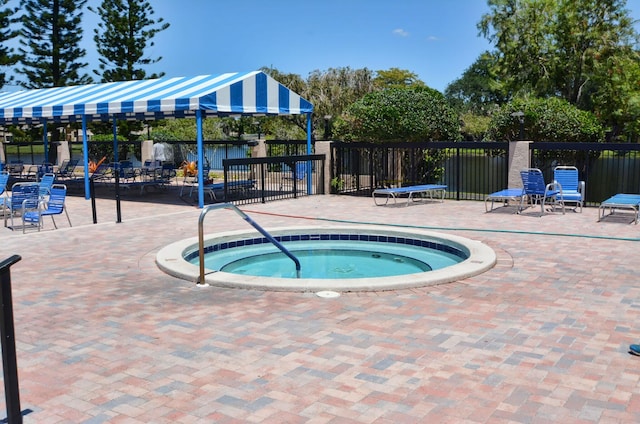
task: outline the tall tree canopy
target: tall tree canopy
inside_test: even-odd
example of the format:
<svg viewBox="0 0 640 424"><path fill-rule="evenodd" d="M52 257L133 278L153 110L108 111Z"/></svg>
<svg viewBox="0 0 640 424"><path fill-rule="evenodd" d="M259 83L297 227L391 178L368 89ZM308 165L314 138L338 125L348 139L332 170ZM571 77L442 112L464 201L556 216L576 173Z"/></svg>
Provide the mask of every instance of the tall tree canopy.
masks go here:
<svg viewBox="0 0 640 424"><path fill-rule="evenodd" d="M488 0L490 12L484 15L478 25L481 34L496 46L497 63L496 70L511 93L526 92L542 97L549 96L559 96L576 105L586 108L590 103L590 96L598 91L601 80L607 76L609 58L622 56L638 58L638 38L624 0Z"/></svg>
<svg viewBox="0 0 640 424"><path fill-rule="evenodd" d="M14 65L19 59L19 55L14 54L14 49L7 46L4 44L19 35L16 29L11 29L10 25L14 20L13 16L17 9L8 8L0 9L0 90L9 80L3 70L6 67ZM0 0L0 7L6 6L8 0Z"/></svg>
<svg viewBox="0 0 640 424"><path fill-rule="evenodd" d="M470 111L481 115L485 115L489 113L499 105L507 101L509 97L505 91L500 79L496 74L494 70L494 66L496 62L495 56L489 52L484 52L471 66L464 71L462 76L454 81L446 87L444 94L448 101L457 109L463 111Z"/></svg>
<svg viewBox="0 0 640 424"><path fill-rule="evenodd" d="M263 71L281 83L311 102L314 106L313 123L315 136L321 136L325 131L325 116L329 122L338 117L345 108L374 89L373 81L374 73L367 68L359 69L352 69L348 67L341 68L331 68L325 71L316 70L310 73L306 81L297 74L289 74L283 73L273 68L262 68ZM292 122L302 130L306 129L306 120L304 116L292 115L279 118Z"/></svg>
<svg viewBox="0 0 640 424"><path fill-rule="evenodd" d="M416 74L410 71L393 67L387 70L378 70L374 79L374 85L377 89L392 88L401 88L411 86L425 86L424 82L420 80Z"/></svg>
<svg viewBox="0 0 640 424"><path fill-rule="evenodd" d="M156 78L164 75L164 73L148 75L142 67L158 62L162 57L152 58L144 55L146 48L154 46L153 38L159 32L168 28L170 24L165 22L163 18L153 19L154 11L149 2L145 0L103 0L97 11L90 7L90 10L97 13L101 18L98 28L94 29L94 38L100 58L99 69L93 72L101 78L102 82L137 80L148 78Z"/></svg>
<svg viewBox="0 0 640 424"><path fill-rule="evenodd" d="M88 0L22 0L20 4L24 13L21 18L22 27L20 31L21 38L19 51L22 56L22 67L16 70L28 79L20 83L27 88L46 88L89 83L91 79L88 75L79 73L87 64L80 61L86 54L85 50L79 47L82 36L82 9Z"/></svg>

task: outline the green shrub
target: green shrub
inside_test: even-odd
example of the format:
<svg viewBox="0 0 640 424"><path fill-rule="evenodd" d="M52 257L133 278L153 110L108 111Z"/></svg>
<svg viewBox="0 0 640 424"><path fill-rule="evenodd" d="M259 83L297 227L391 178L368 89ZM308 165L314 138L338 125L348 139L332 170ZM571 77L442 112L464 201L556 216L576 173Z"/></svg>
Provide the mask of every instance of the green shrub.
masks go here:
<svg viewBox="0 0 640 424"><path fill-rule="evenodd" d="M449 105L442 95L438 91L425 87L414 87L412 88L392 88L369 93L348 107L345 111L336 121L333 128L334 138L345 141L400 142L407 141L460 140L460 127L459 116Z"/></svg>
<svg viewBox="0 0 640 424"><path fill-rule="evenodd" d="M490 140L504 140L511 141L519 139L520 127L519 119L511 114L520 111L524 113L524 139L532 141L577 142L604 142L604 129L593 114L579 109L565 100L557 98L542 99L538 98L530 99L516 99L501 107L492 117L485 139Z"/></svg>

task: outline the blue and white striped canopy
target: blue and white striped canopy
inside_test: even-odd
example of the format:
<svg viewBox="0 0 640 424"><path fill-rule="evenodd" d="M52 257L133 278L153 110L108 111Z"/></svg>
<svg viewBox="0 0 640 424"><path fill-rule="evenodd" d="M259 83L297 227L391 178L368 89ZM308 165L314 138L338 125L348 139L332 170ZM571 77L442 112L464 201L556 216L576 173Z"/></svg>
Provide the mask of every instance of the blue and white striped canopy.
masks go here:
<svg viewBox="0 0 640 424"><path fill-rule="evenodd" d="M222 74L107 83L20 91L0 94L0 125L27 124L45 122L72 122L81 121L84 115L88 121L109 121L113 118L131 120L147 120L193 116L196 110L201 110L204 116L237 114L242 115L284 115L312 113L314 105L261 71L245 73L228 73Z"/></svg>

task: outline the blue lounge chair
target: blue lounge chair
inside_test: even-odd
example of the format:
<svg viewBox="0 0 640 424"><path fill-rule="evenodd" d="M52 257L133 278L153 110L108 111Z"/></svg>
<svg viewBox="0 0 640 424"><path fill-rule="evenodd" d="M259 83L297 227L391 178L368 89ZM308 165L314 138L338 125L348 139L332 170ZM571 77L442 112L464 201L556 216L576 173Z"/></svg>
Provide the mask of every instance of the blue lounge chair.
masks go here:
<svg viewBox="0 0 640 424"><path fill-rule="evenodd" d="M75 178L75 168L78 166L79 160L75 159L66 160L61 164L56 173L56 178L59 180L71 180Z"/></svg>
<svg viewBox="0 0 640 424"><path fill-rule="evenodd" d="M417 201L416 198L421 199L428 197L432 201L434 194L440 194L440 201L443 202L447 186L445 185L432 184L422 185L408 186L396 188L384 188L376 189L372 192L372 196L376 205L378 206L387 204L390 199L393 199L395 204L397 202L397 198L406 196L407 200L406 207L413 201ZM385 203L378 203L377 199L385 195Z"/></svg>
<svg viewBox="0 0 640 424"><path fill-rule="evenodd" d="M541 204L541 217L545 212L545 205L551 205L554 210L557 205L562 206L562 213L565 214L564 205L562 199L560 187L553 183L546 184L541 170L536 168L529 168L521 171L521 175L525 197L523 195L520 206L520 214L524 208L525 199L529 205Z"/></svg>
<svg viewBox="0 0 640 424"><path fill-rule="evenodd" d="M554 169L554 183L559 184L561 190L558 196L565 203L572 203L576 205L574 211L579 207L581 213L584 202L585 194L585 181L579 181L578 170L575 166L559 166Z"/></svg>
<svg viewBox="0 0 640 424"><path fill-rule="evenodd" d="M495 192L490 194L485 197L485 211L488 212L492 211L494 208L494 202L502 202L505 207L511 202L517 202L517 207L516 212L520 212L520 206L525 196L525 191L521 188L510 188ZM490 200L491 202L491 207L490 209L486 206Z"/></svg>
<svg viewBox="0 0 640 424"><path fill-rule="evenodd" d="M598 223L607 216L614 215L617 209L625 209L630 210L633 214L633 221L636 225L638 222L638 217L640 206L640 194L616 194L602 202L599 207L599 216ZM609 214L606 216L606 210L609 209Z"/></svg>
<svg viewBox="0 0 640 424"><path fill-rule="evenodd" d="M39 232L43 225L43 217L50 216L52 220L55 229L58 228L55 222L54 215L65 214L71 228L72 225L68 213L65 206L66 195L67 189L65 185L61 184L55 184L50 188L49 197L46 202L40 202L38 207L24 212L22 216L23 224L23 233L28 223L33 226L37 226Z"/></svg>
<svg viewBox="0 0 640 424"><path fill-rule="evenodd" d="M229 192L245 192L254 188L256 181L248 179L249 180L240 180L228 181L226 184L226 190ZM219 183L208 184L203 187L205 192L209 194L212 200L215 201L223 200L225 199L220 199L215 195L216 191L220 192L224 192L225 188L225 182L221 182Z"/></svg>

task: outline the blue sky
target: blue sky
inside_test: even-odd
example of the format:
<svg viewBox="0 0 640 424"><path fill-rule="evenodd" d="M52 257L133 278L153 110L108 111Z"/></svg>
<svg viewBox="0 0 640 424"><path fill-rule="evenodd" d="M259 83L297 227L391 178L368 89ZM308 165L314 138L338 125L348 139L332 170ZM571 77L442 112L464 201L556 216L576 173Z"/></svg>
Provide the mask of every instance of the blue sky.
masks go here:
<svg viewBox="0 0 640 424"><path fill-rule="evenodd" d="M159 63L147 68L148 72L165 72L166 76L187 76L256 70L263 66L278 68L280 72L300 74L305 79L311 71L338 67L365 68L375 71L395 67L412 71L429 86L442 91L468 68L483 51L491 47L486 40L478 35L477 24L488 8L486 0L319 0L311 1L289 0L153 0L152 5L157 17L162 17L171 24L170 28L156 35L154 48L147 50L150 57L164 57ZM98 18L93 12L85 11L85 47L90 70L97 67L97 57L92 37ZM640 19L640 0L628 0L627 7L635 19ZM96 6L101 0L89 0L88 4Z"/></svg>

